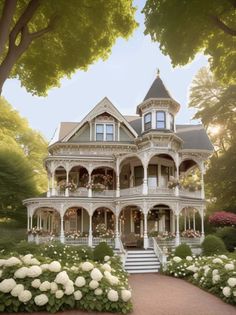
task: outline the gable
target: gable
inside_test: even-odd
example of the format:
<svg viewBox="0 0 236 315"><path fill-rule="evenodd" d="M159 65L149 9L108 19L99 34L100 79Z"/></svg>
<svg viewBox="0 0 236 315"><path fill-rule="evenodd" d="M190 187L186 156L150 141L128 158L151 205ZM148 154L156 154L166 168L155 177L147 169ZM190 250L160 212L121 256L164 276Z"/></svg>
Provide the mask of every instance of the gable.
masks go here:
<svg viewBox="0 0 236 315"><path fill-rule="evenodd" d="M87 123L89 123L95 119L100 116L104 116L104 113L109 115L116 119L118 122L124 124L129 131L135 138L139 136L138 135L131 125L128 122L125 118L109 100L109 99L105 97L102 101L97 104L85 117L75 128L66 135L62 141L65 142L69 141L78 131L81 128Z"/></svg>

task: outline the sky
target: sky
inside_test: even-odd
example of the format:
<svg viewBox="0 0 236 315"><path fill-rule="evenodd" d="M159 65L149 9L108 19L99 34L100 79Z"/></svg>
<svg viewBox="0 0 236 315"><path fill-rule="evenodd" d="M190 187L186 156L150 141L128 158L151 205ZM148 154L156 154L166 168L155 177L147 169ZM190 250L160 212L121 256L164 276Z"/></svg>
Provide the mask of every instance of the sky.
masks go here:
<svg viewBox="0 0 236 315"><path fill-rule="evenodd" d="M26 92L25 88L20 86L20 82L15 79L7 80L3 88L3 95L6 99L23 117L27 118L31 127L41 132L48 141L52 138L55 131L61 121L79 121L102 99L107 96L110 100L118 109L123 115L131 115L136 114L136 106L141 103L155 78L158 69L160 69L160 76L173 98L181 104L181 108L176 118L177 124L198 123L192 119L195 110L188 108L188 104L189 88L194 77L200 68L207 65L207 58L201 54L197 55L193 62L183 67L173 68L169 57L162 54L157 43L153 43L149 36L144 36L144 17L141 13L145 0L137 0L134 2L137 7L136 19L140 25L128 40L118 39L112 50L110 57L104 61L99 61L88 68L87 72L78 71L73 75L71 79L62 79L60 88L55 88L50 90L47 97L38 97Z"/></svg>

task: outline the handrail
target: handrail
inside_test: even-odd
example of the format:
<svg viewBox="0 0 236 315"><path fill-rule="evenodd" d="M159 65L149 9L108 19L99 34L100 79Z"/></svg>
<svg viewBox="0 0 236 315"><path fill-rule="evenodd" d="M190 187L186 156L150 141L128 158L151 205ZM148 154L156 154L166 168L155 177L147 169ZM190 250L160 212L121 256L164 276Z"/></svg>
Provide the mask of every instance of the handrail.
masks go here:
<svg viewBox="0 0 236 315"><path fill-rule="evenodd" d="M157 243L155 238L153 236L152 238L153 244L153 248L156 255L160 261L163 267L163 269L165 269L167 261L167 257L163 251L161 249Z"/></svg>
<svg viewBox="0 0 236 315"><path fill-rule="evenodd" d="M127 256L127 252L124 247L123 244L123 243L120 237L119 238L119 245L121 254L121 258L123 266L124 268Z"/></svg>

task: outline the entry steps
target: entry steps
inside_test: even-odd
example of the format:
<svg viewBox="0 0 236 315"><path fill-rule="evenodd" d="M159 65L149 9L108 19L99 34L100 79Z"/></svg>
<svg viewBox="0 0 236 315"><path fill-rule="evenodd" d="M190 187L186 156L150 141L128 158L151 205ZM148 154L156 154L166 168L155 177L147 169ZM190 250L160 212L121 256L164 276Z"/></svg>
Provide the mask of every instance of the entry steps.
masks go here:
<svg viewBox="0 0 236 315"><path fill-rule="evenodd" d="M158 272L160 268L160 262L152 249L148 249L150 250L127 250L127 255L125 265L125 270L129 273L151 273Z"/></svg>

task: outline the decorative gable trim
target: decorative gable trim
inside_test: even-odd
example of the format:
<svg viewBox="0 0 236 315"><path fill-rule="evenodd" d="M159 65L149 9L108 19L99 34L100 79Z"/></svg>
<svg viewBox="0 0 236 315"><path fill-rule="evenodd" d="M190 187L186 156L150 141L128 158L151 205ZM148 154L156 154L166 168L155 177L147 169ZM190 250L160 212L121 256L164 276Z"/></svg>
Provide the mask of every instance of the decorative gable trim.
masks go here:
<svg viewBox="0 0 236 315"><path fill-rule="evenodd" d="M129 130L136 139L139 136L121 113L116 108L106 96L105 98L100 101L84 118L69 134L62 139L62 142L67 142L84 124L91 121L98 116L103 114L105 112L116 118L119 122L124 124Z"/></svg>

